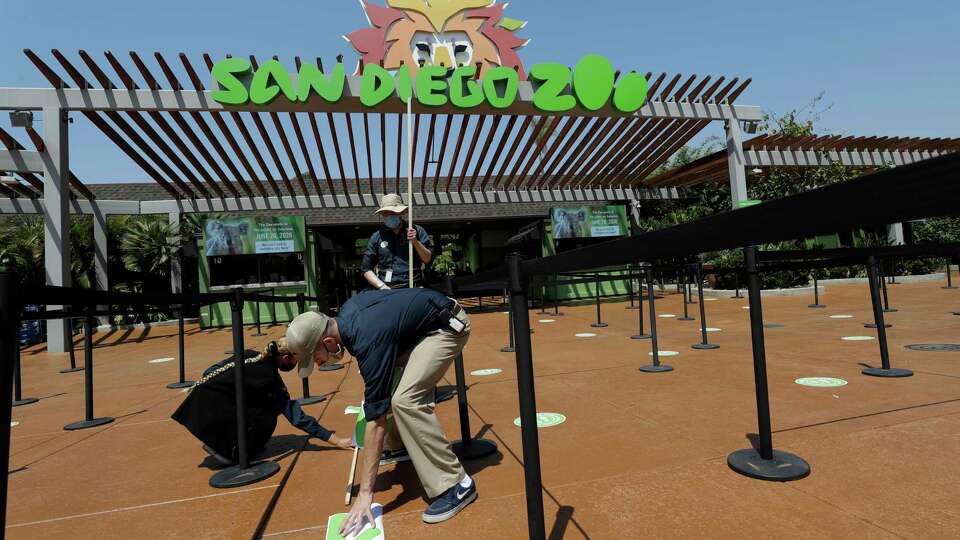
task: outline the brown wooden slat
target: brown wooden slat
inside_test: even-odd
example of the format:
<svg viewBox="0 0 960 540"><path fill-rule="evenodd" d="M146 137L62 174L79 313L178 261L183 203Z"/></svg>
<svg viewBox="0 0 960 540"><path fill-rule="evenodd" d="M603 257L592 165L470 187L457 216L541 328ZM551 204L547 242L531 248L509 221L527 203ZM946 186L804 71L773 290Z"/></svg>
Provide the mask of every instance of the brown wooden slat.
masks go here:
<svg viewBox="0 0 960 540"><path fill-rule="evenodd" d="M158 156L151 146L144 141L140 135L127 124L119 113L112 112L103 113L145 154L186 193L194 194L193 192L166 163L163 159ZM57 50L53 50L54 57L61 63L80 88L91 88L91 86L75 67ZM194 185L202 197L210 196L204 187L198 182Z"/></svg>
<svg viewBox="0 0 960 540"><path fill-rule="evenodd" d="M595 122L588 132L579 146L576 156L568 172L557 179L556 185L557 189L564 189L574 182L577 177L577 173L586 161L587 157L595 147L595 142L603 140L615 123L614 117L605 117Z"/></svg>
<svg viewBox="0 0 960 540"><path fill-rule="evenodd" d="M457 141L451 163L448 171L445 190L449 192L456 167L458 162L466 132L469 128L469 126L473 119L474 115L467 115L462 120L459 127Z"/></svg>
<svg viewBox="0 0 960 540"><path fill-rule="evenodd" d="M462 191L469 167L474 156L476 145L488 119L488 115L480 115L480 119L475 130L466 154L460 176L457 183L457 191ZM472 191L473 183L474 179L471 179L468 191Z"/></svg>
<svg viewBox="0 0 960 540"><path fill-rule="evenodd" d="M519 119L519 115L510 115L508 122L504 129L503 135L499 139L497 146L485 172L483 178L481 185L481 191L485 191L488 183L491 178L494 169L501 156L503 155L503 150L507 142L511 136L516 123Z"/></svg>
<svg viewBox="0 0 960 540"><path fill-rule="evenodd" d="M480 171L482 164L485 160L499 128L500 124L504 118L501 114L493 117L493 123L490 129L487 137L475 166L471 183L472 190L476 181L480 176ZM500 145L502 146L503 141L506 136L506 132L500 136ZM481 182L480 190L483 191L486 182L484 178ZM487 171L492 167L488 164Z"/></svg>
<svg viewBox="0 0 960 540"><path fill-rule="evenodd" d="M536 146L536 136L538 127L548 116L536 116L531 119L530 128L530 132L513 166L509 175L504 181L505 185L504 189L509 190L514 189L514 184L518 179L517 177L524 163L530 158L532 162L530 151Z"/></svg>
<svg viewBox="0 0 960 540"><path fill-rule="evenodd" d="M95 196L75 175L71 170L68 178L70 186L76 191L80 193L83 197L89 200L94 200ZM25 130L32 143L38 152L45 153L45 147L42 136L31 126L27 126ZM17 173L26 180L29 175L32 179L39 180L33 173ZM14 140L19 150L24 148ZM33 181L27 180L32 185Z"/></svg>
<svg viewBox="0 0 960 540"><path fill-rule="evenodd" d="M439 180L444 161L451 125L454 119L453 115L449 114L446 114L444 120L444 130L437 164L436 162L433 186L433 190L436 194Z"/></svg>
<svg viewBox="0 0 960 540"><path fill-rule="evenodd" d="M435 128L436 126L437 114L431 114L429 124L426 145L426 149L424 153L421 175L420 174L421 182L420 190L422 194L425 192L425 188L430 157L434 146Z"/></svg>
<svg viewBox="0 0 960 540"><path fill-rule="evenodd" d="M403 113L398 113L397 116L398 127L397 132L397 143L396 166L395 188L394 193L399 194L401 190L400 188L401 170L402 156L405 145L403 139L403 126L404 122Z"/></svg>
<svg viewBox="0 0 960 540"><path fill-rule="evenodd" d="M290 196L295 196L296 192L291 182L277 150L262 121L259 114L253 112L251 116L258 131L271 157ZM308 193L297 163L293 155L292 150L277 113L272 111L268 113L287 156L305 194ZM249 59L254 72L259 68L258 63L254 55L250 55Z"/></svg>
<svg viewBox="0 0 960 540"><path fill-rule="evenodd" d="M360 173L355 140L352 118L352 113L344 113L348 135L348 139L351 155L354 173L355 187L358 194L362 193L360 185Z"/></svg>
<svg viewBox="0 0 960 540"><path fill-rule="evenodd" d="M499 190L503 187L502 182L504 173L516 153L521 141L526 134L532 122L532 116L525 116L520 128L514 136L513 142L506 156L500 166L496 177L493 181L493 186L495 190Z"/></svg>
<svg viewBox="0 0 960 540"><path fill-rule="evenodd" d="M413 143L408 158L410 161L408 164L408 176L412 176L415 175L415 166L417 162L418 149L419 141L420 121L422 114L420 113L413 113L414 134L412 142Z"/></svg>
<svg viewBox="0 0 960 540"><path fill-rule="evenodd" d="M538 140L534 137L533 151L531 157L528 161L517 179L517 189L529 189L530 181L530 173L538 155L541 159L541 163L545 161L544 150L548 144L561 123L566 124L561 117L549 117L553 119L543 131L543 136Z"/></svg>
<svg viewBox="0 0 960 540"><path fill-rule="evenodd" d="M540 187L540 182L543 175L549 168L553 164L554 156L560 148L567 146L567 138L574 125L582 118L570 116L565 118L564 124L555 138L554 143L547 148L540 162L527 183L532 189L536 189Z"/></svg>
<svg viewBox="0 0 960 540"><path fill-rule="evenodd" d="M232 132L227 126L221 113L210 113L211 117L224 137L255 187L261 196L266 197L268 192L244 154ZM180 52L180 60L196 91L204 91L204 86L188 57ZM214 146L224 153L220 156L236 178L241 179L242 175L218 141ZM216 141L215 135L209 131L209 127L203 128L206 124L205 122L200 126L209 140ZM204 54L205 61L212 65L208 54Z"/></svg>
<svg viewBox="0 0 960 540"><path fill-rule="evenodd" d="M580 141L570 152L564 152L565 157L551 178L549 184L545 187L548 189L558 188L561 181L575 161L586 149L587 143L596 133L603 121L600 117L587 117L578 130L582 133L575 133L573 137L574 142Z"/></svg>

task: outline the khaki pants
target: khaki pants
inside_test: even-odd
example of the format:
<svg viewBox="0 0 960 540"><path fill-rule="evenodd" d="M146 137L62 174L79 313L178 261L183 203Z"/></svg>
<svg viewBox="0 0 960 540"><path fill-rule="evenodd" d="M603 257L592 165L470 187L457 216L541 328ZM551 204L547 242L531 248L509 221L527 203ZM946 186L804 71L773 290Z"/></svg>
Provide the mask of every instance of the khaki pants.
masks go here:
<svg viewBox="0 0 960 540"><path fill-rule="evenodd" d="M400 364L406 359L406 365L399 384L392 397L393 420L401 440L409 455L428 497L433 498L440 495L462 480L466 474L460 462L454 454L435 413L435 387L468 340L470 329L469 319L464 312L466 328L462 334L456 334L449 330L440 330L430 333L414 347L407 358L399 358ZM394 438L391 432L387 438L387 448L397 448Z"/></svg>

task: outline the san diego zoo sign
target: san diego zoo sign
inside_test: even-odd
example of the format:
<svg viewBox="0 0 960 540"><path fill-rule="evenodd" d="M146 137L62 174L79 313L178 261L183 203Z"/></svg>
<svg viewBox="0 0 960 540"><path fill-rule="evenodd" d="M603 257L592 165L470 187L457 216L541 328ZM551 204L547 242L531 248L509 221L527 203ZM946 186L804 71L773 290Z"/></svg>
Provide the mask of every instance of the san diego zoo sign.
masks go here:
<svg viewBox="0 0 960 540"><path fill-rule="evenodd" d="M504 16L505 4L481 0L388 0L384 6L361 0L370 26L343 36L361 54L355 74L361 77L360 100L365 107L373 108L396 95L405 103L413 97L426 108L448 106L468 110L484 104L496 109L509 109L520 96L520 81L529 79L533 89L532 103L536 109L546 112L566 112L578 107L592 112L609 107L622 113L631 113L641 108L647 100L647 80L642 74L632 71L619 76L608 59L598 55L584 56L573 69L559 63L534 64L527 73L517 51L529 42L514 35L527 23ZM301 104L317 97L331 103L337 103L344 97L347 79L344 63L338 63L326 74L317 66L305 62L294 75L278 60L269 60L254 70L249 60L241 58L226 58L213 65L212 74L219 88L212 93L213 99L226 106L267 105L279 98Z"/></svg>

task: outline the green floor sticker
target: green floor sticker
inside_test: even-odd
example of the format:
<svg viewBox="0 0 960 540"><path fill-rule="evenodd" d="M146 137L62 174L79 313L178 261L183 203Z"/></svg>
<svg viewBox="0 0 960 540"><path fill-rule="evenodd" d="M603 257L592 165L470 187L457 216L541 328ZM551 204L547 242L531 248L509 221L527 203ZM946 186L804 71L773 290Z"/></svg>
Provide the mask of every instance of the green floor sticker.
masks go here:
<svg viewBox="0 0 960 540"><path fill-rule="evenodd" d="M556 322L556 320L552 319L544 319L537 321L540 323L547 324Z"/></svg>
<svg viewBox="0 0 960 540"><path fill-rule="evenodd" d="M592 333L579 333L575 334L575 337L582 338L589 338L596 337L596 334Z"/></svg>
<svg viewBox="0 0 960 540"><path fill-rule="evenodd" d="M706 331L711 333L720 332L723 330L719 328L715 328L709 327L705 329L707 330Z"/></svg>
<svg viewBox="0 0 960 540"><path fill-rule="evenodd" d="M676 351L664 350L659 350L658 352L658 356L667 357L669 357L678 356L680 353ZM649 352L647 356L653 356L653 352Z"/></svg>
<svg viewBox="0 0 960 540"><path fill-rule="evenodd" d="M842 338L842 340L849 341L863 341L874 340L875 338L871 336L847 336Z"/></svg>
<svg viewBox="0 0 960 540"><path fill-rule="evenodd" d="M360 534L345 537L340 534L339 530L346 518L347 514L343 513L331 515L328 520L325 540L345 540L350 537L353 540L385 540L385 536L383 530L383 510L380 504L375 504L370 507L375 520L375 524L366 523L365 527Z"/></svg>
<svg viewBox="0 0 960 540"><path fill-rule="evenodd" d="M361 407L357 406L347 406L344 410L344 414L347 415L354 414L358 414L362 411Z"/></svg>
<svg viewBox="0 0 960 540"><path fill-rule="evenodd" d="M478 370L471 372L471 375L476 376L490 376L502 373L502 370L497 368L493 368L489 369L484 369Z"/></svg>
<svg viewBox="0 0 960 540"><path fill-rule="evenodd" d="M565 422L566 418L563 414L555 413L537 413L537 428L543 428L556 426ZM514 423L517 427L521 427L521 420L519 417L514 420Z"/></svg>
<svg viewBox="0 0 960 540"><path fill-rule="evenodd" d="M660 318L674 318L677 316L673 314L661 314L657 316Z"/></svg>
<svg viewBox="0 0 960 540"><path fill-rule="evenodd" d="M854 317L851 315L833 315L829 317L832 319L851 319Z"/></svg>
<svg viewBox="0 0 960 540"><path fill-rule="evenodd" d="M824 388L833 387L840 387L849 384L846 380L828 377L807 377L805 378L799 378L795 380L795 383L803 386Z"/></svg>
<svg viewBox="0 0 960 540"><path fill-rule="evenodd" d="M153 359L148 361L148 363L153 364L165 363L170 362L175 360L174 358L170 357L166 358L159 358Z"/></svg>

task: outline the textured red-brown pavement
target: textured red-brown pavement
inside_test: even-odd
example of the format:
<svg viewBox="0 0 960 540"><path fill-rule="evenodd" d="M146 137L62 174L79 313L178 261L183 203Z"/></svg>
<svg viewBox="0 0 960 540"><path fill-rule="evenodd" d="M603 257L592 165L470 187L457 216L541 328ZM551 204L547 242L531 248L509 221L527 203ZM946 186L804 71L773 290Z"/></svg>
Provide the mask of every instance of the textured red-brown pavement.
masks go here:
<svg viewBox="0 0 960 540"><path fill-rule="evenodd" d="M831 286L821 298L827 309L809 309L810 297L764 297L764 319L785 326L765 330L775 447L798 454L812 464L811 476L788 484L749 480L726 467L726 455L750 445L748 435L757 431L752 358L746 300L720 298L704 303L717 351L696 351L689 347L700 340L699 323L659 317L660 349L681 353L661 360L677 368L673 373L645 374L636 369L649 361L650 341L633 341L638 313L619 302L601 306L608 328L593 329L594 306L562 307L563 317L532 315L537 410L565 414L565 424L539 430L547 532L550 538L705 538L778 537L937 538L960 537L960 444L960 352L917 352L903 348L912 343L960 343L960 290L943 290L940 283L890 285L890 303L900 311L886 315L893 366L915 370L914 378L882 379L861 376L862 364L879 365L878 341L842 341L843 336L876 336L862 324L872 320L866 285ZM39 403L14 409L7 528L9 538L250 538L259 528L270 538L323 538L328 515L344 511L343 496L351 454L307 438L281 420L268 454L281 465L280 473L261 483L229 491L208 487L211 470L198 442L168 417L186 394L164 387L176 379L176 362L150 364L151 359L176 356L177 339L173 327L95 335L95 414L117 417L114 423L95 429L66 433L61 426L83 417L83 373L59 374L68 357L35 348L23 352L24 395L44 398ZM520 430L512 422L519 415L514 356L499 351L506 341L506 314L497 311L472 315L473 334L465 353L472 431L499 444L500 455L466 464L478 484L480 499L453 520L439 525L422 524L423 493L410 464L382 467L375 500L385 505L387 537L419 539L524 538L527 532ZM354 419L343 410L361 400L362 382L352 361L345 370L311 375L313 394L329 394L329 400L306 408L327 427L348 433ZM233 346L229 330L201 331L192 326L187 337L187 375L194 378ZM451 439L459 437L456 400L438 404L438 413ZM840 377L850 384L834 389L795 385L795 378ZM681 297L668 289L656 305L659 313L682 314ZM502 368L501 374L479 378L468 373L483 368ZM245 346L259 349L269 338L254 338L247 329ZM300 395L300 382L290 373L286 380L293 396ZM279 325L268 330L273 337L284 333ZM837 314L853 315L853 319L830 319ZM597 337L574 337L585 331Z"/></svg>

